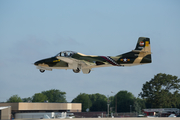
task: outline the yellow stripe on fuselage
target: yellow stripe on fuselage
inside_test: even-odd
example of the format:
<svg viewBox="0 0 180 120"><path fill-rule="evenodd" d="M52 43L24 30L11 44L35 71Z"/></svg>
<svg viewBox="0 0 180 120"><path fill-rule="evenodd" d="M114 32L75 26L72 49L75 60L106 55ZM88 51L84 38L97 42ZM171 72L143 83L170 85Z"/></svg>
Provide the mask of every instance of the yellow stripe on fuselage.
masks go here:
<svg viewBox="0 0 180 120"><path fill-rule="evenodd" d="M52 62L59 62L61 60L57 59L59 60L55 60Z"/></svg>

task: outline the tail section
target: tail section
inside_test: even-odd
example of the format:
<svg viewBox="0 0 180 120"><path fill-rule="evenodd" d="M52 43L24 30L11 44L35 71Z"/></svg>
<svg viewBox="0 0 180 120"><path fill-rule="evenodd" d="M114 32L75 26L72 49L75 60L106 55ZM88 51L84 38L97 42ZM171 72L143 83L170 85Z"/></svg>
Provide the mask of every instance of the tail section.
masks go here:
<svg viewBox="0 0 180 120"><path fill-rule="evenodd" d="M150 38L144 37L139 37L135 50L131 51L137 53L138 53L138 57L135 61L135 62L141 60L139 59L143 59L139 62L142 63L151 63L152 62L151 57L151 51L150 42Z"/></svg>
<svg viewBox="0 0 180 120"><path fill-rule="evenodd" d="M139 37L138 41L136 45L135 51L139 51L150 52L151 53L150 43L150 39L145 37Z"/></svg>
<svg viewBox="0 0 180 120"><path fill-rule="evenodd" d="M141 64L150 63L152 62L151 58L151 54L150 39L146 37L139 37L139 38L136 45L135 49L129 52L125 53L121 55L116 56L119 57L118 62L117 60L118 64L125 66L137 65Z"/></svg>

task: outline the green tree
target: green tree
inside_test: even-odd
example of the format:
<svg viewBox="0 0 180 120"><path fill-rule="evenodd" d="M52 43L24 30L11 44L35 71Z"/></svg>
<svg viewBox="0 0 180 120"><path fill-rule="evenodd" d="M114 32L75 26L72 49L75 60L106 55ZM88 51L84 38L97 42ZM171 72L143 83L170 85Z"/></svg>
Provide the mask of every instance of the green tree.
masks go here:
<svg viewBox="0 0 180 120"><path fill-rule="evenodd" d="M180 89L180 78L179 80L177 76L171 76L173 75L158 73L160 74L155 75L150 81L143 84L142 92L138 95L142 98L146 100L148 107L157 108L166 108L177 107L179 105L180 101L179 96L178 98L179 93L178 93Z"/></svg>
<svg viewBox="0 0 180 120"><path fill-rule="evenodd" d="M13 103L18 102L22 102L22 100L18 95L14 95L10 97L7 101L7 103Z"/></svg>
<svg viewBox="0 0 180 120"><path fill-rule="evenodd" d="M114 113L115 111L116 100L115 96L111 96L109 97L110 107L110 112Z"/></svg>
<svg viewBox="0 0 180 120"><path fill-rule="evenodd" d="M145 104L145 100L138 98L137 97L134 101L134 105L133 105L135 112L139 113L139 114L143 111L141 110L146 108Z"/></svg>
<svg viewBox="0 0 180 120"><path fill-rule="evenodd" d="M47 100L48 100L47 96L41 93L37 93L33 95L35 96L32 97L32 102L43 102Z"/></svg>
<svg viewBox="0 0 180 120"><path fill-rule="evenodd" d="M91 101L88 94L82 93L80 93L77 97L72 100L72 103L82 103L82 111L85 112L86 112L86 109L90 108L92 105Z"/></svg>
<svg viewBox="0 0 180 120"><path fill-rule="evenodd" d="M115 97L117 100L117 112L130 112L130 108L132 112L134 109L133 110L134 106L133 108L135 98L133 94L127 91L119 91L115 96ZM114 101L115 99L111 102L114 103L116 103Z"/></svg>
<svg viewBox="0 0 180 120"><path fill-rule="evenodd" d="M61 102L62 103L67 102L66 99L66 95L65 97L66 93L67 92L62 92L62 91L55 89L51 89L53 90L43 91L42 94L45 94L43 95L47 96L48 99L46 99L50 102Z"/></svg>
<svg viewBox="0 0 180 120"><path fill-rule="evenodd" d="M104 95L97 93L95 94L93 94L89 95L89 97L92 103L92 107L91 105L90 111L106 111L107 109L107 97Z"/></svg>
<svg viewBox="0 0 180 120"><path fill-rule="evenodd" d="M177 108L179 108L180 110L180 102L177 103ZM180 94L177 95L179 96L177 96L180 101Z"/></svg>
<svg viewBox="0 0 180 120"><path fill-rule="evenodd" d="M32 97L27 97L29 98L22 98L22 101L25 102L32 102Z"/></svg>

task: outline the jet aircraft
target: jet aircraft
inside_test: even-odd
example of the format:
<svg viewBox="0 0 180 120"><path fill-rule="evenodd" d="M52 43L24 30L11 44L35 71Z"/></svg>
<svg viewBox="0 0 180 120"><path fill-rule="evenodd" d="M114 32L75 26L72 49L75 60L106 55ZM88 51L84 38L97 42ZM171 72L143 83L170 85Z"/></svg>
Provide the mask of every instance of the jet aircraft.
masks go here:
<svg viewBox="0 0 180 120"><path fill-rule="evenodd" d="M33 64L43 73L46 70L52 71L52 69L72 69L74 73L78 73L81 71L85 74L87 74L91 72L92 68L104 67L113 66L129 66L145 64L150 63L152 62L151 58L151 54L150 39L146 37L139 37L138 41L134 50L131 51L120 55L114 56L102 56L86 55L78 52L68 51L63 51L57 54L56 56L38 61Z"/></svg>

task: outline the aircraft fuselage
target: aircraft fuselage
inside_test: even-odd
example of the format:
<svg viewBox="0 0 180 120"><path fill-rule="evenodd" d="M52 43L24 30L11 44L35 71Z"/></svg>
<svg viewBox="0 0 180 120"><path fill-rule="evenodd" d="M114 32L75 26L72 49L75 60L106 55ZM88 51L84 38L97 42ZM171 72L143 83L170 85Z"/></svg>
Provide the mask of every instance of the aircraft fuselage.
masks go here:
<svg viewBox="0 0 180 120"><path fill-rule="evenodd" d="M74 72L77 73L81 71L86 74L90 72L92 68L102 67L115 66L128 66L144 64L150 63L152 62L151 58L150 39L148 38L140 37L137 43L135 50L116 56L99 56L89 55L85 55L81 53L70 51L63 51L59 53L55 56L50 58L40 60L34 63L41 72L44 72L45 70L60 69L73 69Z"/></svg>

